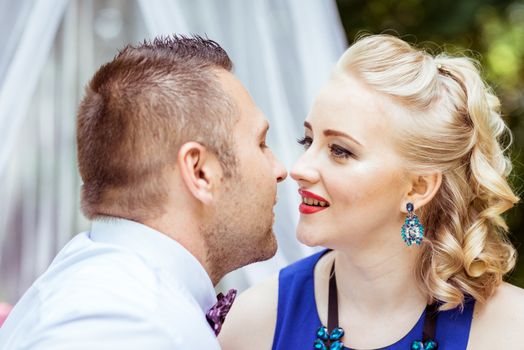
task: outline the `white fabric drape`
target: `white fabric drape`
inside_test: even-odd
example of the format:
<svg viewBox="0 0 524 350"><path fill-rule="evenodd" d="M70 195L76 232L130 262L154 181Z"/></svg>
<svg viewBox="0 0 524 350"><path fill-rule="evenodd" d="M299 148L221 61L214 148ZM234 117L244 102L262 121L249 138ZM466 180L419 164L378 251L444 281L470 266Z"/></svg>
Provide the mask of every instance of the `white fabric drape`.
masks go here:
<svg viewBox="0 0 524 350"><path fill-rule="evenodd" d="M17 24L26 22L20 38L13 50L13 56L7 50L1 55L6 57L6 61L11 56L10 64L5 64L6 68L0 91L0 137L3 146L0 152L0 171L5 170L7 158L10 153L19 128L24 119L29 104L29 100L34 92L41 70L45 63L67 2L67 0L35 0L26 18L21 19ZM13 46L12 42L7 40L7 49ZM21 6L21 11L25 11L25 7ZM21 84L25 84L22 89Z"/></svg>
<svg viewBox="0 0 524 350"><path fill-rule="evenodd" d="M89 223L81 216L78 203L80 182L77 174L75 154L75 110L87 81L99 65L108 60L126 43L173 33L206 35L220 43L229 53L235 65L235 73L247 88L270 122L269 145L289 169L302 151L294 142L302 133L302 124L316 92L327 79L331 69L346 45L334 0L136 0L29 0L14 2L0 0L0 88L0 263L0 298L14 302L29 285L47 266L54 255L73 234L87 228ZM281 267L312 251L296 242L294 230L298 218L296 184L290 179L280 185L275 228L280 248L275 259L239 270L225 279L222 288L234 286L241 289L277 271Z"/></svg>
<svg viewBox="0 0 524 350"><path fill-rule="evenodd" d="M48 265L55 251L50 246L55 233L48 232L52 217L48 211L56 209L49 201L52 197L45 189L40 192L41 196L37 197L34 178L41 177L41 184L45 184L50 175L49 168L55 166L55 153L49 151L48 146L56 140L48 125L40 123L42 119L33 120L34 124L32 132L22 133L21 130L29 117L35 113L54 113L52 103L53 97L48 94L37 101L31 99L41 91L43 96L54 80L42 78L43 71L53 44L57 29L67 4L67 0L36 0L14 2L3 1L0 5L0 28L2 47L0 55L0 194L1 201L0 210L0 271L2 279L0 286L0 296L11 297L19 293L21 288L26 288L37 272L33 267L39 263ZM50 162L46 161L44 166L38 166L47 156L51 157ZM35 216L26 214L39 212L39 220L35 220ZM17 148L21 142L25 142L25 148ZM31 155L23 152L31 148ZM40 155L39 160L32 157L36 155ZM35 167L43 170L37 173ZM36 244L38 249L32 249Z"/></svg>
<svg viewBox="0 0 524 350"><path fill-rule="evenodd" d="M87 220L79 212L79 195L80 181L76 167L75 134L75 111L84 86L98 65L112 57L117 47L137 38L128 36L119 38L118 42L97 40L94 24L104 25L103 11L106 4L90 1L72 1L36 0L29 11L32 15L24 19L24 30L27 40L22 39L16 47L4 79L0 81L3 96L10 96L0 110L1 132L9 132L11 139L0 138L0 149L5 155L6 162L0 171L0 299L14 302L47 267L58 250L76 233L89 227ZM21 16L2 12L2 17ZM46 50L43 41L45 37L47 42ZM28 67L20 67L23 62ZM9 35L7 30L1 34Z"/></svg>

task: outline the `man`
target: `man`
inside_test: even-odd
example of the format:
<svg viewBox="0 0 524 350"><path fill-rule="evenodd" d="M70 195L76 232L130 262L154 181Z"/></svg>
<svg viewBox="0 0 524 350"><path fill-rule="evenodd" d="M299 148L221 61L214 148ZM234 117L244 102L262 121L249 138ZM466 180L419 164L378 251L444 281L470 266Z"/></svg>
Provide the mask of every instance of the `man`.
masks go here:
<svg viewBox="0 0 524 350"><path fill-rule="evenodd" d="M79 171L83 179L82 206L84 214L93 221L92 230L78 235L65 246L48 269L23 296L0 331L0 349L15 349L220 349L214 333L206 318L206 313L216 301L213 287L226 273L250 263L271 258L277 249L272 226L277 183L286 177L285 170L265 144L268 123L239 81L231 73L232 63L222 48L213 41L197 37L169 37L143 43L137 47L128 46L111 61L100 68L89 84L79 109L77 133Z"/></svg>

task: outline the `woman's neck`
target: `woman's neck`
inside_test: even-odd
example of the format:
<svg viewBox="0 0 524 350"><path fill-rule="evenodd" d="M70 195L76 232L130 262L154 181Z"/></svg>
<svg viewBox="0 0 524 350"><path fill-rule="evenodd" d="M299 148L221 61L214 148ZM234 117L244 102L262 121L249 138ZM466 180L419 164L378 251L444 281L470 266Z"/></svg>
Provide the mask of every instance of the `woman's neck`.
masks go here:
<svg viewBox="0 0 524 350"><path fill-rule="evenodd" d="M335 269L340 308L348 309L359 314L376 315L385 315L405 310L422 309L426 303L426 298L417 286L413 265L417 264L420 251L417 247L406 247L399 241L398 243L375 245L366 249L343 249L335 251Z"/></svg>

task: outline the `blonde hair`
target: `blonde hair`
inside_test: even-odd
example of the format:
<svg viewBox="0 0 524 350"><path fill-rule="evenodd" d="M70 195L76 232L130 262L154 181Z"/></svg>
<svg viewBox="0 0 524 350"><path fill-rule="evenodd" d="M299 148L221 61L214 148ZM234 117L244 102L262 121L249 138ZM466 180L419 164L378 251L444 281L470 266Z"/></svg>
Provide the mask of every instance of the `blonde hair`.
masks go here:
<svg viewBox="0 0 524 350"><path fill-rule="evenodd" d="M420 210L420 217L427 231L419 261L415 268L419 285L431 301L436 300L442 302L441 309L448 309L463 305L465 296L470 296L482 303L491 296L505 274L513 268L516 258L516 251L507 238L507 226L501 215L519 200L506 181L512 165L504 153L505 149L501 144L505 135L511 141L511 134L501 117L499 100L481 78L477 62L467 57L451 57L444 53L434 56L415 48L398 38L388 35L372 35L361 38L346 51L337 64L335 74L353 74L373 89L406 108L405 123L399 127L397 144L401 155L406 159L409 170L418 173L442 172L442 184L434 198Z"/></svg>

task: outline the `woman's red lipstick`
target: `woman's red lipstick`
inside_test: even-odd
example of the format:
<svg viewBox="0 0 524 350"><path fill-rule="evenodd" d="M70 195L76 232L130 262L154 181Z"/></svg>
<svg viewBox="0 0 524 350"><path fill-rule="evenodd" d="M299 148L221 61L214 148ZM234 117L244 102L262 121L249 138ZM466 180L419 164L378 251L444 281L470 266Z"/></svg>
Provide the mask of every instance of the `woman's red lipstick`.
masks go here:
<svg viewBox="0 0 524 350"><path fill-rule="evenodd" d="M300 194L302 198L302 202L299 206L299 209L300 213L305 214L311 214L316 213L325 209L329 207L329 203L323 198L315 194L305 190L299 189L299 194ZM314 200L318 202L322 202L326 205L309 205L303 202L305 197L308 200Z"/></svg>

